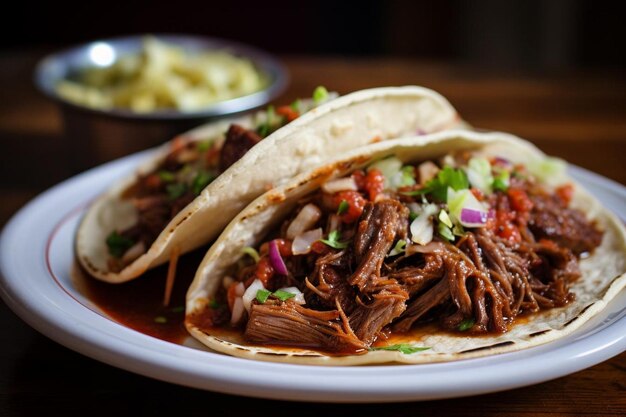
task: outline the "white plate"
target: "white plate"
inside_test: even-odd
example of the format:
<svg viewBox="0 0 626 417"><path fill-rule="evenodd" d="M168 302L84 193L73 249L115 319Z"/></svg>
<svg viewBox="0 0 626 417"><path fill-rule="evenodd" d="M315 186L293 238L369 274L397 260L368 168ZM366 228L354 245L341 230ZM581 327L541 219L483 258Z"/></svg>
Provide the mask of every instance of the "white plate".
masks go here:
<svg viewBox="0 0 626 417"><path fill-rule="evenodd" d="M356 367L317 367L259 362L235 358L192 347L165 342L122 326L109 319L71 286L70 271L73 261L73 236L79 219L86 205L116 179L131 172L140 160L146 156L145 152L110 163L77 176L45 192L22 209L7 225L0 238L0 261L2 298L17 314L34 328L61 344L103 362L147 376L187 386L228 393L275 399L344 402L382 402L447 398L499 391L537 383L569 374L601 362L626 350L626 292L622 291L603 312L569 337L530 349L489 357L436 364ZM581 168L571 167L571 173L609 208L621 215L626 204L626 188Z"/></svg>

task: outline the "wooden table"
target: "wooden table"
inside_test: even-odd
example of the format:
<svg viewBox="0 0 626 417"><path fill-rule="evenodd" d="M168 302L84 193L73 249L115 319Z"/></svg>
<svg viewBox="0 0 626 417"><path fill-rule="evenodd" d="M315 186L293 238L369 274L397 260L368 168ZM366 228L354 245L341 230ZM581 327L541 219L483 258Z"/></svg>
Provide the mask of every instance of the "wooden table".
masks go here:
<svg viewBox="0 0 626 417"><path fill-rule="evenodd" d="M194 390L149 379L99 363L60 346L30 328L0 302L0 416L57 414L70 415L221 415L249 410L257 414L316 416L329 414L439 416L455 413L471 416L555 416L578 415L609 416L626 415L626 353L586 370L546 383L501 393L452 400L386 405L341 405L303 404L243 398ZM447 96L464 118L477 127L509 131L531 140L547 152L626 184L624 161L626 154L626 84L617 73L569 73L538 77L501 71L488 72L447 64L388 59L360 59L285 57L293 80L283 99L287 102L298 96L307 96L318 83L342 92L375 86L413 84L428 86ZM0 89L3 99L0 103L0 190L3 199L0 208L0 225L4 224L15 211L36 194L71 175L66 156L62 149L63 131L58 112L53 104L37 94L30 82L33 66L44 50L0 55Z"/></svg>

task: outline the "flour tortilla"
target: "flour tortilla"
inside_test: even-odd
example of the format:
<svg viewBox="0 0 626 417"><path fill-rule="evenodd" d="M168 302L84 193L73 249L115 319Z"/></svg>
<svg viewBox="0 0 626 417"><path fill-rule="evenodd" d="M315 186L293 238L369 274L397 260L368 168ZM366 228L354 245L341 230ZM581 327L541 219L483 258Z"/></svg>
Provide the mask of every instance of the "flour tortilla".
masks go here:
<svg viewBox="0 0 626 417"><path fill-rule="evenodd" d="M137 223L136 212L130 201L121 197L123 192L137 180L134 175L114 186L92 205L80 224L76 238L76 251L79 262L94 277L112 283L126 282L139 276L149 269L168 261L172 250L177 247L183 254L208 243L218 235L233 217L251 201L269 189L286 181L298 174L325 163L335 155L378 141L439 131L464 125L455 110L445 98L430 89L413 86L366 89L340 97L313 109L264 139L204 189L202 193L171 220L147 252L119 272L109 271L106 238L113 230L123 230ZM221 139L231 123L236 123L248 128L254 127L255 119L252 115L219 122L195 129L183 136L191 140ZM138 169L138 173L152 172L170 151L167 144L155 150L145 164Z"/></svg>
<svg viewBox="0 0 626 417"><path fill-rule="evenodd" d="M572 206L581 210L604 231L603 242L590 257L579 262L583 276L570 287L577 299L566 307L547 310L531 316L527 322L515 325L507 334L476 337L433 332L406 339L401 342L431 348L414 354L406 354L396 351L371 351L363 355L343 356L328 356L312 350L293 348L275 348L247 345L241 335L235 336L196 327L189 318L195 312L201 311L218 289L226 272L242 256L242 247L259 245L267 233L279 224L293 209L300 198L318 189L320 185L330 178L339 177L382 157L394 155L406 162L417 162L442 156L451 152L466 149L478 149L487 156L496 155L506 157L514 162L527 164L545 158L544 154L531 144L513 136L499 133L480 134L474 132L452 131L426 136L389 141L369 146L343 156L327 165L300 176L284 186L274 189L255 200L231 222L203 259L187 295L186 309L187 313L186 327L194 337L215 351L250 359L300 364L333 365L358 365L394 362L403 363L424 363L456 360L519 350L551 341L569 334L602 309L626 285L626 233L621 222L584 189L576 183ZM566 177L552 179L573 182Z"/></svg>

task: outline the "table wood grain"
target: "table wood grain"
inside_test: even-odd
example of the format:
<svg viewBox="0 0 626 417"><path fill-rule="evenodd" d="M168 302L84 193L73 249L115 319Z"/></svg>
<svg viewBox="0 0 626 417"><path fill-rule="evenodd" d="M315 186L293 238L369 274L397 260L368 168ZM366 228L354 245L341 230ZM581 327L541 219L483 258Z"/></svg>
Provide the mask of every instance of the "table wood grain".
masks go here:
<svg viewBox="0 0 626 417"><path fill-rule="evenodd" d="M509 391L467 398L386 405L348 405L304 404L245 398L195 390L150 379L111 367L66 349L34 331L0 302L0 416L83 415L173 415L196 416L238 414L244 411L279 416L361 415L434 416L454 415L481 416L626 416L626 353L583 371L545 383ZM618 73L589 71L541 75L488 72L453 64L381 58L303 57L283 57L291 73L292 81L281 101L288 102L297 97L309 95L316 85L323 84L342 93L373 86L416 84L433 88L447 97L466 120L477 127L511 132L530 140L548 152L626 185L626 82ZM26 51L0 54L0 194L0 225L4 224L15 211L38 193L74 174L67 159L61 120L55 105L37 93L31 83L33 65L47 51Z"/></svg>

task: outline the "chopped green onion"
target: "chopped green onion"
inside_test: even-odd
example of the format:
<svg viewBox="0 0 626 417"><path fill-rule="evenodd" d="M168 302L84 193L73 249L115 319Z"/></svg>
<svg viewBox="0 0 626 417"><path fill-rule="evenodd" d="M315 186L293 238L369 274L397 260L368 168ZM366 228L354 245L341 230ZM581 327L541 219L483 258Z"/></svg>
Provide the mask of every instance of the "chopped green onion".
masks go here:
<svg viewBox="0 0 626 417"><path fill-rule="evenodd" d="M343 249L347 247L348 246L348 242L341 242L339 241L340 237L340 232L336 230L330 232L328 238L329 239L321 239L320 241L325 244L333 248L338 249Z"/></svg>
<svg viewBox="0 0 626 417"><path fill-rule="evenodd" d="M470 188L469 187L469 182L464 171L447 166L438 172L437 176L426 183L425 187L422 189L402 194L409 195L430 194L438 201L443 202L447 201L448 188L451 188L456 191Z"/></svg>
<svg viewBox="0 0 626 417"><path fill-rule="evenodd" d="M200 152L205 152L209 149L211 145L211 141L202 141L197 143L197 150Z"/></svg>
<svg viewBox="0 0 626 417"><path fill-rule="evenodd" d="M176 178L174 173L169 171L163 170L161 171L159 171L157 175L158 175L161 180L165 182L173 182Z"/></svg>
<svg viewBox="0 0 626 417"><path fill-rule="evenodd" d="M168 196L169 200L175 200L183 195L187 190L187 185L183 183L175 183L167 185L166 189Z"/></svg>
<svg viewBox="0 0 626 417"><path fill-rule="evenodd" d="M466 331L472 328L475 323L475 321L473 318L469 318L464 320L463 320L457 327L459 331Z"/></svg>
<svg viewBox="0 0 626 417"><path fill-rule="evenodd" d="M185 308L184 306L178 306L170 309L171 312L174 313L179 313L184 312Z"/></svg>
<svg viewBox="0 0 626 417"><path fill-rule="evenodd" d="M256 294L256 299L259 303L264 304L267 300L271 294L271 292L267 290L263 289L259 289Z"/></svg>
<svg viewBox="0 0 626 417"><path fill-rule="evenodd" d="M448 227L451 228L453 227L453 224L447 212L443 209L441 209L441 210L438 217L440 221Z"/></svg>
<svg viewBox="0 0 626 417"><path fill-rule="evenodd" d="M154 322L161 324L163 324L167 323L167 318L163 316L158 316L154 318Z"/></svg>
<svg viewBox="0 0 626 417"><path fill-rule="evenodd" d="M451 242L455 240L455 238L450 228L443 223L441 221L438 225L438 231L441 236L447 240Z"/></svg>
<svg viewBox="0 0 626 417"><path fill-rule="evenodd" d="M368 350L373 351L398 351L404 354L412 354L430 349L430 347L424 347L416 346L409 344L404 343L402 344L398 344L380 347L372 347Z"/></svg>
<svg viewBox="0 0 626 417"><path fill-rule="evenodd" d="M494 179L493 184L492 186L494 190L506 191L508 189L509 185L509 180L510 176L508 171L504 170L502 170Z"/></svg>
<svg viewBox="0 0 626 417"><path fill-rule="evenodd" d="M315 103L315 104L319 104L326 100L328 97L328 92L326 88L322 86L317 86L313 93L313 99Z"/></svg>
<svg viewBox="0 0 626 417"><path fill-rule="evenodd" d="M337 215L341 215L348 211L349 207L349 203L345 200L342 200L340 204L339 205L337 212Z"/></svg>
<svg viewBox="0 0 626 417"><path fill-rule="evenodd" d="M296 294L282 290L278 290L271 294L273 296L277 298L281 301L285 301L296 296Z"/></svg>
<svg viewBox="0 0 626 417"><path fill-rule="evenodd" d="M401 178L399 186L401 187L412 186L416 184L415 177L414 179L415 171L415 170L413 166L404 166L401 170Z"/></svg>
<svg viewBox="0 0 626 417"><path fill-rule="evenodd" d="M194 178L192 182L191 189L194 195L199 195L203 190L215 177L215 176L205 171L200 171Z"/></svg>
<svg viewBox="0 0 626 417"><path fill-rule="evenodd" d="M398 255L404 252L405 252L407 243L405 239L399 239L394 248L393 248L386 257L390 257Z"/></svg>
<svg viewBox="0 0 626 417"><path fill-rule="evenodd" d="M255 248L248 246L246 248L245 246L242 250L243 253L248 255L254 259L255 263L258 263L260 259L260 256L258 252Z"/></svg>
<svg viewBox="0 0 626 417"><path fill-rule="evenodd" d="M108 251L110 255L116 258L121 258L127 250L135 244L134 240L124 236L120 235L117 231L113 231L106 239L106 243L108 247Z"/></svg>

